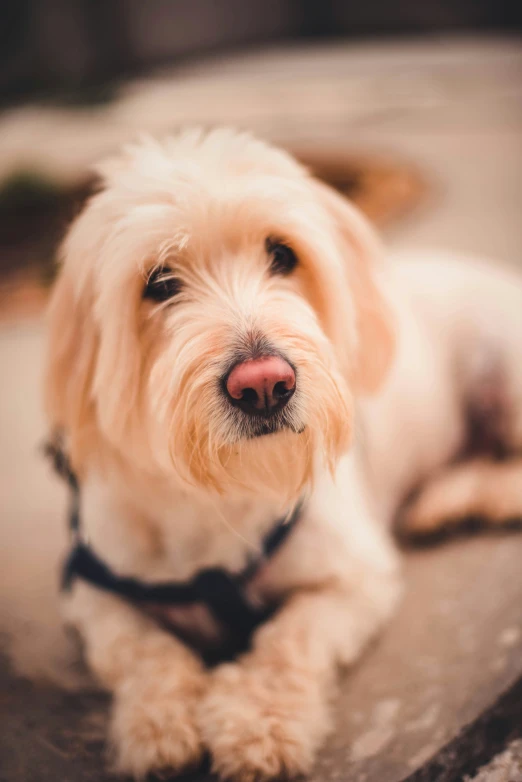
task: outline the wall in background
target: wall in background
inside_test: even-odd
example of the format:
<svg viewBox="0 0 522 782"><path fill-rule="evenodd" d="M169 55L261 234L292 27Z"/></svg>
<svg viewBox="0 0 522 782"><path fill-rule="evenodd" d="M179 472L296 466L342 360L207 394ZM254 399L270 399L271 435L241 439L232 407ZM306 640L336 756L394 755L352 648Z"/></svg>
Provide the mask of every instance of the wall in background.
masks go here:
<svg viewBox="0 0 522 782"><path fill-rule="evenodd" d="M366 0L362 4L344 0L0 0L0 101L5 103L36 95L57 95L75 100L98 100L110 94L106 90L106 83L205 53L285 40L408 34L456 30L522 30L522 3L516 0Z"/></svg>

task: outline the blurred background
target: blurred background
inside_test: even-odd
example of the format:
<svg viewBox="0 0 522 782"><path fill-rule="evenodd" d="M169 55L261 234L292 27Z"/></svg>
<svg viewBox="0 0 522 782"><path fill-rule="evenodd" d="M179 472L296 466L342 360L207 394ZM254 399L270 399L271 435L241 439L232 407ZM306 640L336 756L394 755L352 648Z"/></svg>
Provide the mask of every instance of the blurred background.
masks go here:
<svg viewBox="0 0 522 782"><path fill-rule="evenodd" d="M478 221L464 229L468 211L486 189L494 205L513 208L517 177L514 157L521 102L520 53L521 3L492 0L367 0L364 4L332 0L31 0L2 0L0 27L0 247L0 311L39 310L46 296L42 284L52 279L55 242L92 184L90 165L143 132L166 134L183 125L224 123L250 129L292 149L314 169L350 194L381 225L417 206L435 202L444 189L450 194L442 227L431 229L436 210L415 225L414 234L459 248L509 256L513 247L501 223ZM460 236L455 237L446 218L452 206L464 208L459 215ZM500 174L498 155L507 163Z"/></svg>
<svg viewBox="0 0 522 782"><path fill-rule="evenodd" d="M514 31L522 24L522 8L516 0L499 3L495 0L402 0L368 0L362 4L340 0L166 0L2 0L1 72L2 101L24 100L34 96L66 94L75 102L108 95L118 81L163 66L170 66L226 51L239 52L276 43L295 44L301 42L343 40L347 43L369 37L414 36L473 31Z"/></svg>
<svg viewBox="0 0 522 782"><path fill-rule="evenodd" d="M0 669L0 721L10 728L0 735L0 778L8 780L104 779L102 744L105 706L76 664L71 639L60 629L57 595L58 565L66 546L64 488L52 477L39 448L46 434L40 392L44 331L43 311L53 276L56 243L93 185L92 164L143 132L163 136L184 125L224 123L252 131L288 148L320 175L353 199L379 228L391 250L415 252L420 245L488 256L495 262L522 263L522 3L496 0L207 0L0 0L0 451L0 636L5 659ZM316 782L338 779L395 782L413 774L522 675L521 538L513 536L468 541L407 557L408 594L393 628L346 684L339 707L341 728L319 760ZM475 770L463 750L454 755L452 776L422 777L445 782ZM507 721L503 738L522 736L522 706L519 720ZM487 746L476 758L492 755Z"/></svg>

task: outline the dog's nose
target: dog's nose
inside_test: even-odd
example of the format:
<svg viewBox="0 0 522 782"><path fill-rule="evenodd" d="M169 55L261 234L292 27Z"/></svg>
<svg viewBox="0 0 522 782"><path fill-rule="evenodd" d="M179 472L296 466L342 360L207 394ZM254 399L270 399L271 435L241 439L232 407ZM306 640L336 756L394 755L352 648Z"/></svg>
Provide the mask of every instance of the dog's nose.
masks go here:
<svg viewBox="0 0 522 782"><path fill-rule="evenodd" d="M284 407L294 393L296 386L296 380L295 373L289 363L279 356L267 356L256 359L248 360L233 367L226 381L226 390L231 400L247 413L261 415L268 415Z"/></svg>

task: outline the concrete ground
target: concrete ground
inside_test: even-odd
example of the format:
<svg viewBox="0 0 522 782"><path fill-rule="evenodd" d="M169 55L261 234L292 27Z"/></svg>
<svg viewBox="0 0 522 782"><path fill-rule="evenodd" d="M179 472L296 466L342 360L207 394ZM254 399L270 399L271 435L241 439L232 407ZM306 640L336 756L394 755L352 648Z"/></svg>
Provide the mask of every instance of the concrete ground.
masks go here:
<svg viewBox="0 0 522 782"><path fill-rule="evenodd" d="M388 243L395 249L428 245L484 254L515 263L522 262L522 53L519 40L434 40L422 44L363 46L273 52L186 68L177 78L155 86L161 95L176 95L185 120L201 119L206 105L206 121L239 121L281 142L365 150L401 156L419 166L431 188L420 208L387 234ZM337 709L339 727L321 754L310 782L398 782L422 767L438 750L485 710L522 674L522 535L510 534L463 540L405 556L408 591L395 621L356 668L345 677ZM59 628L56 594L57 563L65 544L65 496L36 451L45 430L40 405L40 380L43 326L38 319L0 327L0 365L5 368L0 390L0 493L1 497L0 622L11 667L21 674L76 686L83 675L71 661L70 641ZM8 728L0 737L0 778L8 780L103 780L102 742L106 701L95 696L61 695L55 688L29 685L4 674L0 718ZM144 116L154 130L173 120L146 110L146 90L123 106L133 123L112 119L107 137L98 130L96 144L78 162L71 153L62 166L68 172L116 140L116 126L123 135ZM7 160L59 160L60 150L54 142L12 146L16 133L3 135L0 121L0 171ZM454 758L455 776L432 776L433 781L462 779L458 756ZM256 102L243 98L255 80ZM11 129L24 118L13 115L7 118Z"/></svg>

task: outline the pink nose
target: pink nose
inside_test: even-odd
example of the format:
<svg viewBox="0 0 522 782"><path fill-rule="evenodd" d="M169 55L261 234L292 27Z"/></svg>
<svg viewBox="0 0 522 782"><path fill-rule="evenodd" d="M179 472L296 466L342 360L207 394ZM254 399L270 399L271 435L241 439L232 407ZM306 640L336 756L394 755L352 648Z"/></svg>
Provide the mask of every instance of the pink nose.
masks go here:
<svg viewBox="0 0 522 782"><path fill-rule="evenodd" d="M260 415L268 415L284 407L295 391L296 383L295 373L289 363L279 356L266 356L261 358L245 361L234 366L226 381L226 389L230 397L247 413Z"/></svg>

